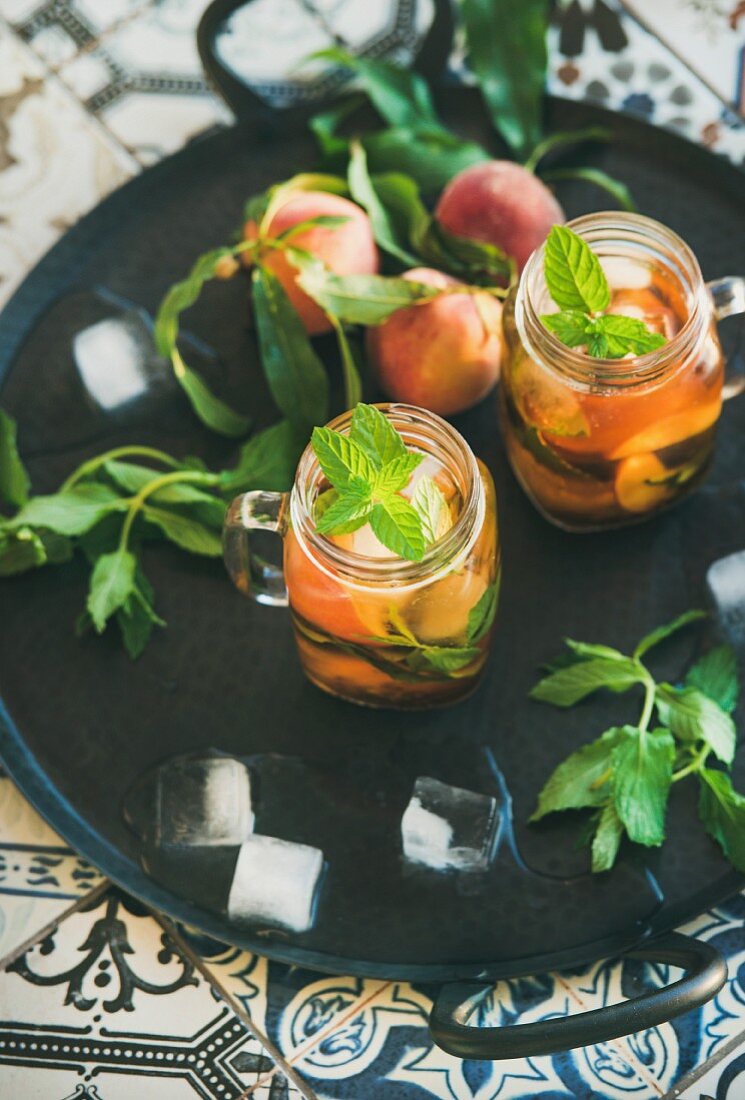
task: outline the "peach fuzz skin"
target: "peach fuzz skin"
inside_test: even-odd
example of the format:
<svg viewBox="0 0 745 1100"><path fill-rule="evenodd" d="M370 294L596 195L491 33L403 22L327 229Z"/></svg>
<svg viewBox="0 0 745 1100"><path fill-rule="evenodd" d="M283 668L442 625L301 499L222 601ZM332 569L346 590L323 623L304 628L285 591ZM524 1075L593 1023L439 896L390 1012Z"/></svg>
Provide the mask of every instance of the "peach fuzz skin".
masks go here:
<svg viewBox="0 0 745 1100"><path fill-rule="evenodd" d="M514 258L520 272L533 251L543 243L554 224L562 224L565 220L564 212L555 197L533 173L515 163L497 160L477 164L462 171L445 188L436 207L435 216L445 230L461 236L492 243Z"/></svg>
<svg viewBox="0 0 745 1100"><path fill-rule="evenodd" d="M465 410L480 401L493 387L498 379L501 354L501 303L485 292L477 295L453 293L435 298L432 302L399 309L379 326L367 328L366 341L368 356L382 388L391 398L425 408L441 415L449 415ZM460 285L458 281L434 269L416 268L404 273L403 278L443 288Z"/></svg>
<svg viewBox="0 0 745 1100"><path fill-rule="evenodd" d="M298 192L287 199L273 215L266 232L267 237L275 237L301 222L320 216L342 216L350 220L336 227L316 227L305 230L292 237L291 245L313 254L337 275L376 274L379 268L379 256L367 214L357 205L344 197L321 191ZM297 284L297 272L283 252L268 250L262 258L263 264L278 278L308 333L312 336L330 331L332 326L323 311ZM248 240L254 239L258 233L256 223L249 220L244 229L244 237Z"/></svg>

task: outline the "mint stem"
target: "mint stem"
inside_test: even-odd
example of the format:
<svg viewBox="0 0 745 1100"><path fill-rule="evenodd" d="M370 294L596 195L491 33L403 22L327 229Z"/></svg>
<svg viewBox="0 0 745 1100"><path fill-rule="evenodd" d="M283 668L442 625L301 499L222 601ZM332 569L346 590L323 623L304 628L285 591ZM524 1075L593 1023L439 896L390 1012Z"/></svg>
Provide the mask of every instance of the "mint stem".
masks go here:
<svg viewBox="0 0 745 1100"><path fill-rule="evenodd" d="M67 478L60 488L59 492L67 491L80 481L94 473L107 462L127 456L136 456L148 458L175 469L180 468L180 463L165 452L145 446L131 445L113 449L83 463Z"/></svg>
<svg viewBox="0 0 745 1100"><path fill-rule="evenodd" d="M146 500L160 489L170 484L181 482L197 484L213 487L219 482L219 475L196 471L185 471L179 470L169 474L165 474L144 486L137 494L130 499L128 511L121 532L119 546L120 551L126 549L132 526L137 515L142 508Z"/></svg>

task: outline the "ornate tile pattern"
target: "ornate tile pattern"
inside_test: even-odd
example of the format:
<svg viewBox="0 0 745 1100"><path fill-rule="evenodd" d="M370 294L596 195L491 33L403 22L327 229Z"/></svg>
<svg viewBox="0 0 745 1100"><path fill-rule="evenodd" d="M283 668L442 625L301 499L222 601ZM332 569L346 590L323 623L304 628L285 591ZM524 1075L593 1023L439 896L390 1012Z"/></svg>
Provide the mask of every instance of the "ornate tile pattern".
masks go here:
<svg viewBox="0 0 745 1100"><path fill-rule="evenodd" d="M615 1042L545 1058L489 1063L456 1060L433 1047L425 1025L435 990L402 983L323 976L269 961L154 920L139 904L112 890L31 811L8 779L0 776L0 967L0 1095L28 1100L181 1100L223 1097L287 1100L301 1095L329 1100L533 1100L650 1100L667 1098L740 1100L745 1090L745 896L702 916L686 930L715 943L729 958L729 982L713 1002L671 1024ZM230 117L202 78L192 34L207 0L0 0L0 301L66 227L127 176ZM551 91L635 113L745 162L745 127L687 67L614 0L557 0L551 32ZM627 962L500 983L482 1005L480 1022L507 1025L595 1007L671 980L667 968ZM369 34L371 6L363 0L303 0L298 6L325 39L336 34L356 41ZM713 0L674 0L688 9L722 7ZM464 77L462 53L455 51L453 73ZM649 22L648 6L630 4ZM405 1L395 7L406 22Z"/></svg>

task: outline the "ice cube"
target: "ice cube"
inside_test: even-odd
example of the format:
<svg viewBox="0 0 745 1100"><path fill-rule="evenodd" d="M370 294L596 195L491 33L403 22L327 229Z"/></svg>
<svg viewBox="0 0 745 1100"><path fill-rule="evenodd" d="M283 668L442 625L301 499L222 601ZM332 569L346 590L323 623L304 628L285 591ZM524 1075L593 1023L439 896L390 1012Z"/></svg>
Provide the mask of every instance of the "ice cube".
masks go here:
<svg viewBox="0 0 745 1100"><path fill-rule="evenodd" d="M404 858L438 870L453 869L463 871L485 871L493 858L499 817L495 798L446 784L430 777L418 777L415 782L413 793L402 819L401 826Z"/></svg>
<svg viewBox="0 0 745 1100"><path fill-rule="evenodd" d="M80 331L73 339L73 357L82 382L93 401L103 410L112 411L143 396L158 376L166 376L169 369L165 361L157 354L150 329L141 311L134 308L114 317L106 318Z"/></svg>
<svg viewBox="0 0 745 1100"><path fill-rule="evenodd" d="M160 845L197 846L240 845L253 833L255 816L252 810L250 772L241 761L228 757L210 757L181 759L161 768L158 774L155 801L155 842Z"/></svg>
<svg viewBox="0 0 745 1100"><path fill-rule="evenodd" d="M709 569L707 575L707 584L712 598L716 606L720 623L732 644L741 651L745 651L745 549L716 561Z"/></svg>
<svg viewBox="0 0 745 1100"><path fill-rule="evenodd" d="M600 257L601 266L611 287L622 289L644 289L652 284L652 272L649 266L627 256L618 255Z"/></svg>
<svg viewBox="0 0 745 1100"><path fill-rule="evenodd" d="M324 859L323 852L315 847L262 835L252 835L241 845L228 898L228 915L231 920L278 926L296 932L304 932L312 926Z"/></svg>

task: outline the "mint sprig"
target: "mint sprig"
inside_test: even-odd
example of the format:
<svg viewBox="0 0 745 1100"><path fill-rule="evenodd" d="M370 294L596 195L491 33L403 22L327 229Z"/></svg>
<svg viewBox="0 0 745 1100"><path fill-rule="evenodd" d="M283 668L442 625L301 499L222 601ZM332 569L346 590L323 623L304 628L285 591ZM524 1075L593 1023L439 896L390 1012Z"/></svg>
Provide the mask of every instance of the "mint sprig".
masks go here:
<svg viewBox="0 0 745 1100"><path fill-rule="evenodd" d="M441 517L448 504L431 478L422 478L411 502L400 494L424 456L408 450L402 438L382 412L374 406L359 403L354 410L348 436L327 427L313 429L311 443L320 466L332 488L319 497L315 518L318 532L323 535L348 534L369 523L379 542L400 557L414 561L420 561L427 548L442 532Z"/></svg>
<svg viewBox="0 0 745 1100"><path fill-rule="evenodd" d="M663 346L666 341L662 334L654 332L640 319L607 312L611 299L610 286L597 256L581 237L565 226L554 225L547 239L544 260L544 273L547 287L553 300L561 309L558 313L541 315L541 321L562 343L571 348L584 346L590 358L621 359L628 354L641 355Z"/></svg>
<svg viewBox="0 0 745 1100"><path fill-rule="evenodd" d="M665 813L671 785L695 774L701 786L699 813L705 827L737 869L745 871L745 798L734 791L727 771L706 766L712 756L728 769L736 751L736 731L731 716L739 694L734 653L726 644L710 650L689 669L683 685L657 683L642 660L648 651L685 626L702 617L703 611L690 611L643 637L630 657L611 647L567 640L569 651L530 692L533 699L566 708L601 688L621 693L639 684L645 692L639 723L611 728L561 762L542 788L531 821L537 821L551 813L569 810L591 811L592 870L597 872L611 869L624 836L646 847L661 846L665 837ZM662 725L650 729L654 712Z"/></svg>

